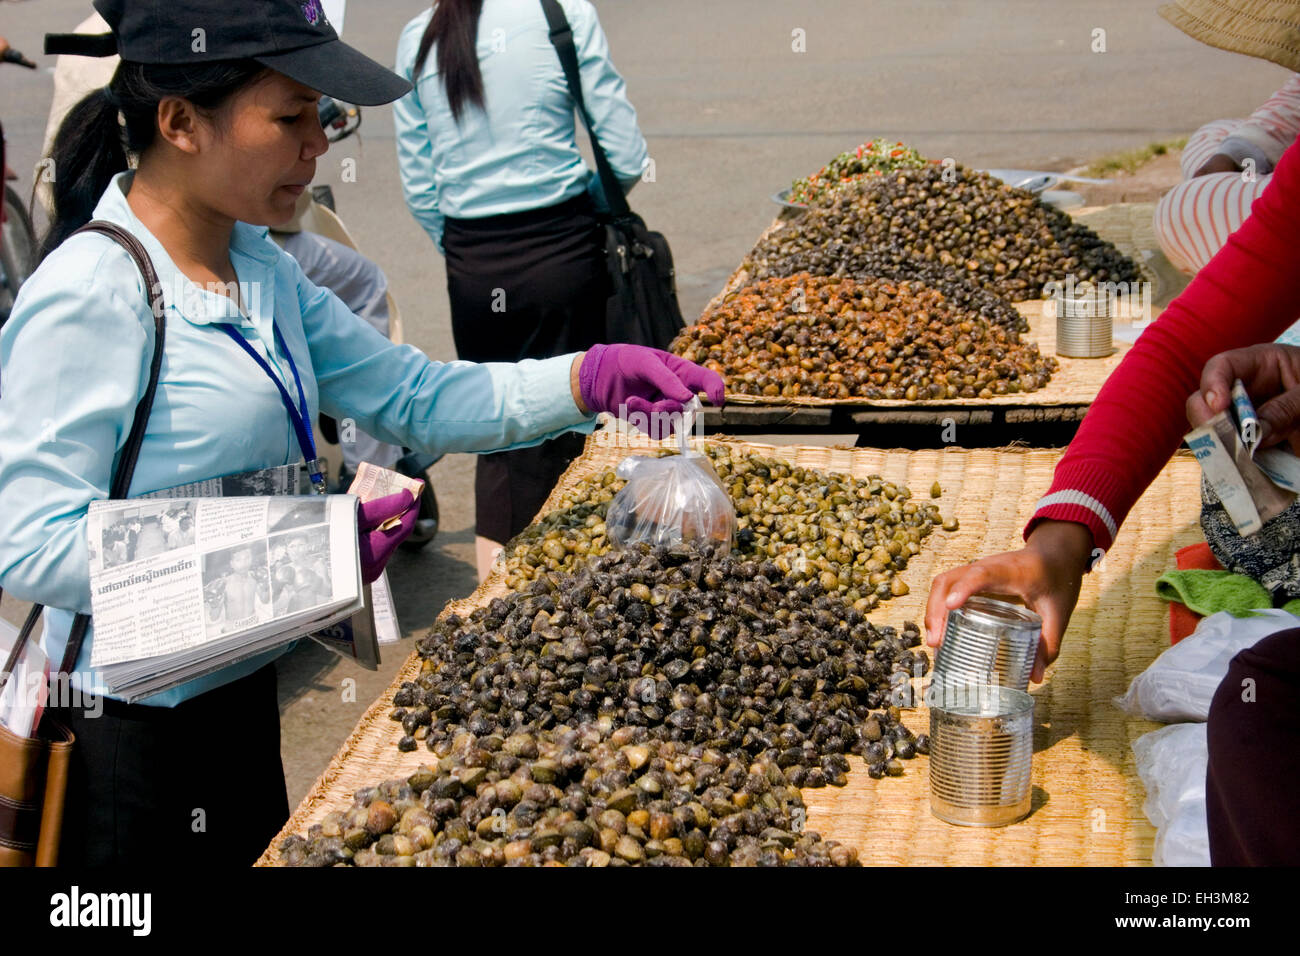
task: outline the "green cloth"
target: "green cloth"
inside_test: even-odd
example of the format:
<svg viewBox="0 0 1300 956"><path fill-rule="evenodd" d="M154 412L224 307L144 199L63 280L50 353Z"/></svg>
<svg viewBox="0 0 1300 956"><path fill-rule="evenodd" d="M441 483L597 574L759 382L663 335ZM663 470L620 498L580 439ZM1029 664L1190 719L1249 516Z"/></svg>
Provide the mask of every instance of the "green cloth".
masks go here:
<svg viewBox="0 0 1300 956"><path fill-rule="evenodd" d="M1188 569L1167 572L1159 578L1156 584L1157 593L1163 600L1181 602L1197 614L1208 616L1221 611L1227 611L1235 617L1251 617L1254 610L1274 608L1273 601L1269 593L1260 583L1249 577L1223 570ZM1283 605L1283 609L1300 617L1300 599L1295 599Z"/></svg>

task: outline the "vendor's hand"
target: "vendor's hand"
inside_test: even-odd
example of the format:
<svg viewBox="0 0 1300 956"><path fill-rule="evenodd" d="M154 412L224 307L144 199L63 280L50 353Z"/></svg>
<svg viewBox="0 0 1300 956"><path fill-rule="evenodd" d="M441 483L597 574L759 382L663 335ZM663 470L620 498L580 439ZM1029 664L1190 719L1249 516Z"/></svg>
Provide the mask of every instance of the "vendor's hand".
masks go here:
<svg viewBox="0 0 1300 956"><path fill-rule="evenodd" d="M926 611L927 644L935 648L942 642L948 611L961 606L976 593L1011 596L1021 600L1042 618L1042 633L1031 677L1034 683L1043 681L1045 668L1058 657L1062 637L1078 599L1083 574L1091 558L1093 545L1091 534L1085 526L1073 522L1043 521L1032 532L1025 548L985 558L938 575L932 584Z"/></svg>
<svg viewBox="0 0 1300 956"><path fill-rule="evenodd" d="M1193 178L1216 173L1235 173L1240 172L1241 168L1233 158L1223 153L1215 153L1193 174Z"/></svg>
<svg viewBox="0 0 1300 956"><path fill-rule="evenodd" d="M397 547L413 531L418 515L415 499L405 490L367 502L361 502L358 506L358 532L363 582L369 584L379 577ZM381 524L400 515L400 522L387 531L378 530Z"/></svg>
<svg viewBox="0 0 1300 956"><path fill-rule="evenodd" d="M1188 420L1196 428L1231 405L1231 389L1235 379L1241 379L1260 419L1260 447L1268 447L1289 440L1292 451L1300 452L1300 347L1268 343L1221 353L1211 358L1204 367L1199 390L1189 397L1186 404Z"/></svg>
<svg viewBox="0 0 1300 956"><path fill-rule="evenodd" d="M577 374L581 404L590 412L608 412L626 419L630 413L647 416L651 437L665 438L668 429L660 427L666 416L680 412L702 390L712 405L722 406L726 398L723 378L715 372L682 358L656 349L628 344L594 345L582 358Z"/></svg>

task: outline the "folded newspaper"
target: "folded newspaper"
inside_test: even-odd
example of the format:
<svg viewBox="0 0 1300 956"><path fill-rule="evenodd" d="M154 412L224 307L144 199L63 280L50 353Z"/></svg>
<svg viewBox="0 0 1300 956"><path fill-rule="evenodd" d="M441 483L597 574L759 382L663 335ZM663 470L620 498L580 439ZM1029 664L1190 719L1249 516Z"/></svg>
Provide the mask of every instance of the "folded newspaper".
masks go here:
<svg viewBox="0 0 1300 956"><path fill-rule="evenodd" d="M356 500L352 495L127 499L93 502L88 513L91 598L95 630L91 661L113 693L133 702L302 636L343 622L364 607L355 515Z"/></svg>
<svg viewBox="0 0 1300 956"><path fill-rule="evenodd" d="M114 694L135 701L305 635L372 671L379 666L379 644L398 641L400 634L384 574L371 585L362 586L355 514L357 497L367 501L406 489L414 507L424 483L363 462L347 495L301 494L309 488L302 467L291 465L184 485L132 499L94 502L87 517L94 634L91 662Z"/></svg>
<svg viewBox="0 0 1300 956"><path fill-rule="evenodd" d="M1264 524L1290 507L1300 490L1300 459L1284 448L1259 449L1259 419L1242 382L1238 379L1233 385L1231 406L1185 436L1185 440L1200 464L1206 481L1222 503L1239 534L1248 536L1259 532Z"/></svg>

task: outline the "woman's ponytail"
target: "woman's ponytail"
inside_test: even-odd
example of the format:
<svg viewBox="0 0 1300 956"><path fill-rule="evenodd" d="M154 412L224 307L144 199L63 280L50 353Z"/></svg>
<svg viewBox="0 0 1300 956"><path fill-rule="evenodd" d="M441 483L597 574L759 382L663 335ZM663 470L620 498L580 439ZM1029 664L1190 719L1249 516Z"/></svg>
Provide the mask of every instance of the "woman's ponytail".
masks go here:
<svg viewBox="0 0 1300 956"><path fill-rule="evenodd" d="M72 107L59 127L50 151L54 174L51 186L53 206L52 223L41 245L39 258L43 259L77 229L89 221L102 194L116 174L128 168L128 160L118 119L119 110L108 88L104 87L92 92Z"/></svg>
<svg viewBox="0 0 1300 956"><path fill-rule="evenodd" d="M484 0L439 0L418 46L412 76L418 78L433 46L437 44L436 64L453 117L458 123L466 107L471 104L481 110L485 108L485 92L476 48L478 27Z"/></svg>

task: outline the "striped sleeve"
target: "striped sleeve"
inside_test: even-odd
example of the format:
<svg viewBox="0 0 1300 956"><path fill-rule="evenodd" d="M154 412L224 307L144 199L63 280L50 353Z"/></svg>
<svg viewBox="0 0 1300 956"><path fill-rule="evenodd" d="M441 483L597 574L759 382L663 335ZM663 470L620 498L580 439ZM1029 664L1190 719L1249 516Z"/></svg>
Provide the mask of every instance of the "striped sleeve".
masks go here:
<svg viewBox="0 0 1300 956"><path fill-rule="evenodd" d="M1267 158L1270 167L1277 163L1281 155L1300 135L1300 74L1293 74L1287 82L1224 141L1228 153L1232 156L1232 140L1240 140L1254 147ZM1261 166L1260 171L1265 172L1270 170Z"/></svg>
<svg viewBox="0 0 1300 956"><path fill-rule="evenodd" d="M1229 172L1204 175L1187 180L1170 189L1156 204L1153 227L1162 250L1173 265L1186 274L1193 275L1203 268L1226 243L1230 235L1239 229L1249 216L1253 204L1266 190L1272 176L1249 177Z"/></svg>

